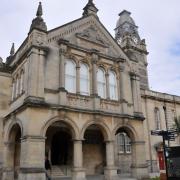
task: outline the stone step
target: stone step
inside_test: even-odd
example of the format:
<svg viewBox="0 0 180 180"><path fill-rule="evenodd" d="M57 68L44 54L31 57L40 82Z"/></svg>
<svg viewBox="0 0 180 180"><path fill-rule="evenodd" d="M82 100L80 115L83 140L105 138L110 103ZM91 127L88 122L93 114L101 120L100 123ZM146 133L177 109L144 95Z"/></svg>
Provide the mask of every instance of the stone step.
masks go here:
<svg viewBox="0 0 180 180"><path fill-rule="evenodd" d="M58 178L64 176L64 173L62 171L60 166L52 166L51 177L54 178Z"/></svg>
<svg viewBox="0 0 180 180"><path fill-rule="evenodd" d="M90 175L85 177L87 178L85 179L90 180L104 180L104 175ZM136 179L131 177L119 176L119 180L138 180ZM72 180L72 177L60 177L58 178L52 178L52 180Z"/></svg>

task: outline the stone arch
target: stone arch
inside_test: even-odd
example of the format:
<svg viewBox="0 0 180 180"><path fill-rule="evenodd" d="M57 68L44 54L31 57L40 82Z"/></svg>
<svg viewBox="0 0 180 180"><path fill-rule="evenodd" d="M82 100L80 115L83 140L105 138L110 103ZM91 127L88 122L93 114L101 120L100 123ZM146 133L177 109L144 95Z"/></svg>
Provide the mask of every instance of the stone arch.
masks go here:
<svg viewBox="0 0 180 180"><path fill-rule="evenodd" d="M112 136L113 136L113 139L115 139L115 134L116 136L117 131L121 129L125 131L133 141L135 141L139 139L138 136L137 132L136 131L131 125L124 125L120 124L118 125L114 128Z"/></svg>
<svg viewBox="0 0 180 180"><path fill-rule="evenodd" d="M109 129L107 125L105 123L96 121L90 121L86 123L83 127L80 134L80 138L83 139L84 137L85 132L88 127L92 125L97 125L101 131L103 135L105 141L109 141L113 138L111 138L111 134Z"/></svg>
<svg viewBox="0 0 180 180"><path fill-rule="evenodd" d="M70 53L71 54L66 54L65 57L65 63L66 61L66 60L70 60L74 62L77 68L78 64L79 66L79 61L77 57L74 55Z"/></svg>
<svg viewBox="0 0 180 180"><path fill-rule="evenodd" d="M14 121L8 125L7 130L5 130L4 141L7 142L11 139L10 138L12 132L10 131L12 131L14 126L18 125L20 129L21 133L22 136L23 134L23 127L22 122L18 119Z"/></svg>
<svg viewBox="0 0 180 180"><path fill-rule="evenodd" d="M20 165L21 149L21 145L22 129L23 131L22 125L20 121L15 121L11 123L10 123L7 128L4 140L5 140L4 149L5 147L4 156L4 166L7 167L8 167L10 174L7 176L11 179L18 179L20 170ZM6 178L6 173L5 176Z"/></svg>
<svg viewBox="0 0 180 180"><path fill-rule="evenodd" d="M66 118L62 119L62 118L58 116L53 118L52 118L46 122L43 126L41 130L41 134L44 138L46 135L47 129L53 124L57 122L61 122L67 125L70 129L73 139L79 139L79 130L77 126L74 121L68 118Z"/></svg>

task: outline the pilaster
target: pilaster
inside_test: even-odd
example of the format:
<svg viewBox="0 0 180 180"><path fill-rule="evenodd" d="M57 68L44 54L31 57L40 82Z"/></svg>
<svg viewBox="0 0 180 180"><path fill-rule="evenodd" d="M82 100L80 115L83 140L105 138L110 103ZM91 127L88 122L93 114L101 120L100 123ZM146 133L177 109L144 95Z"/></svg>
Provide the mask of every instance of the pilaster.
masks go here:
<svg viewBox="0 0 180 180"><path fill-rule="evenodd" d="M120 100L122 107L122 109L121 110L123 114L127 114L128 113L127 104L128 102L127 101L126 92L126 88L128 88L125 83L125 67L121 61L119 64L119 72L120 76L119 81L120 79L119 86L120 84L119 90L120 88Z"/></svg>
<svg viewBox="0 0 180 180"><path fill-rule="evenodd" d="M65 89L65 54L67 51L67 47L66 43L69 41L66 41L62 39L63 40L59 40L59 58L60 56L59 61L59 104L63 105L67 105L66 104L67 91Z"/></svg>
<svg viewBox="0 0 180 180"><path fill-rule="evenodd" d="M74 140L74 163L73 161L74 166L73 171L73 175L72 179L75 180L86 180L85 168L84 170L83 165L83 159L82 144L82 140Z"/></svg>
<svg viewBox="0 0 180 180"><path fill-rule="evenodd" d="M149 177L148 172L148 167L146 161L145 146L145 142L143 141L136 141L132 142L132 150L133 156L132 160L133 159L132 165L131 169L132 167L132 176L135 178L140 179L147 178Z"/></svg>
<svg viewBox="0 0 180 180"><path fill-rule="evenodd" d="M21 148L20 169L19 180L25 180L23 179L29 180L36 179L41 180L45 180L45 171L44 167L45 155L45 139L44 137L36 136L26 136L22 138L21 143Z"/></svg>
<svg viewBox="0 0 180 180"><path fill-rule="evenodd" d="M99 59L98 55L98 51L96 50L92 50L91 56L92 60L92 88L93 104L94 110L99 110L100 108L100 97L98 96L97 83L97 63Z"/></svg>
<svg viewBox="0 0 180 180"><path fill-rule="evenodd" d="M32 48L30 54L29 52L28 63L28 77L31 77L26 79L28 79L27 97L36 97L43 100L44 98L44 85L45 69L44 71L45 58L46 52L45 52L41 49L37 48L33 47L35 48Z"/></svg>
<svg viewBox="0 0 180 180"><path fill-rule="evenodd" d="M107 165L104 170L105 178L105 179L110 180L117 180L119 179L117 173L117 167L115 167L115 160L114 155L115 157L114 150L114 141L106 141L106 165Z"/></svg>
<svg viewBox="0 0 180 180"><path fill-rule="evenodd" d="M142 108L140 90L140 79L138 75L134 73L129 74L131 75L132 89L133 100L134 110L134 115L137 116L142 116Z"/></svg>

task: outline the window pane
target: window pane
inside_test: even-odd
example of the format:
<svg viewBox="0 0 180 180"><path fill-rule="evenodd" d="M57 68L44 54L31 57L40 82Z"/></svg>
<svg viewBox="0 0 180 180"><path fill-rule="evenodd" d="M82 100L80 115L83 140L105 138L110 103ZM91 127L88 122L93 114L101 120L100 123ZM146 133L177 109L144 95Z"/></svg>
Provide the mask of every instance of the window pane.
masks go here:
<svg viewBox="0 0 180 180"><path fill-rule="evenodd" d="M116 135L117 139L118 151L120 153L124 153L125 152L124 141L124 134L123 133L119 133Z"/></svg>
<svg viewBox="0 0 180 180"><path fill-rule="evenodd" d="M130 138L126 135L125 136L125 145L126 153L131 153L131 142Z"/></svg>
<svg viewBox="0 0 180 180"><path fill-rule="evenodd" d="M98 95L103 98L106 98L106 83L105 74L103 70L102 69L98 69L97 77L97 81Z"/></svg>
<svg viewBox="0 0 180 180"><path fill-rule="evenodd" d="M89 95L89 71L88 67L84 64L81 64L80 71L80 93L84 95Z"/></svg>
<svg viewBox="0 0 180 180"><path fill-rule="evenodd" d="M109 86L110 94L110 99L112 99L116 100L117 98L117 85L116 76L114 72L110 71L109 74L109 84L110 88Z"/></svg>
<svg viewBox="0 0 180 180"><path fill-rule="evenodd" d="M70 60L68 60L66 61L65 70L65 87L67 91L75 93L76 91L76 67L74 62Z"/></svg>

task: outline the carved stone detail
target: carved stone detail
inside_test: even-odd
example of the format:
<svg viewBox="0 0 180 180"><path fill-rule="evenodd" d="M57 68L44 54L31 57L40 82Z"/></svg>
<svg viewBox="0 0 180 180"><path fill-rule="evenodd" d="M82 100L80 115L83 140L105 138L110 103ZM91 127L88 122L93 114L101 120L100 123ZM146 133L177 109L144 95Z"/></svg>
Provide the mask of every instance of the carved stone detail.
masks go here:
<svg viewBox="0 0 180 180"><path fill-rule="evenodd" d="M76 37L89 41L93 43L95 43L99 45L107 48L108 46L109 48L109 45L101 36L98 32L96 28L95 27L91 25L91 26L86 29L82 32L80 33L76 33Z"/></svg>

